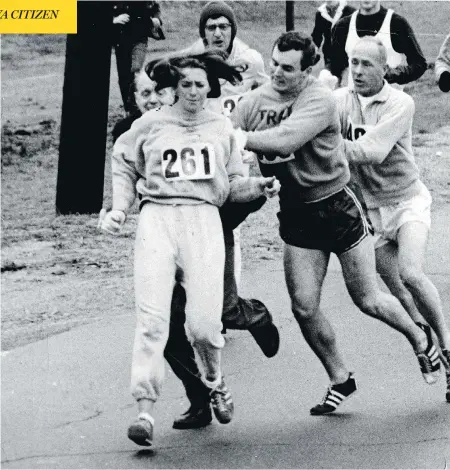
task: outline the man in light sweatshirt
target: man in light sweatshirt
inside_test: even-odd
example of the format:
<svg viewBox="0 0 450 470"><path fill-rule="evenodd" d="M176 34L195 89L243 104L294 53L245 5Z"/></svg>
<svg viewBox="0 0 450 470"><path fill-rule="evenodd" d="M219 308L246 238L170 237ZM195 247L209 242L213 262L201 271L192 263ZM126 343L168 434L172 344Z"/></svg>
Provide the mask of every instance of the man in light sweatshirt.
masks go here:
<svg viewBox="0 0 450 470"><path fill-rule="evenodd" d="M365 36L353 47L350 65L355 89L343 88L336 91L344 141L345 154L351 166L352 175L362 191L375 232L375 241L377 269L387 286L422 329L429 332L430 326L423 322L423 317L429 323L437 335L446 361L450 361L450 331L446 323L439 294L432 282L423 271L427 241L431 222L430 210L432 199L428 190L419 178L419 171L414 159L412 145L412 124L415 107L413 99L405 93L390 86L383 77L387 68L385 47L379 39ZM447 369L447 401L450 401L450 373Z"/></svg>
<svg viewBox="0 0 450 470"><path fill-rule="evenodd" d="M380 290L376 281L375 258L370 226L359 201L349 185L350 173L345 154L336 100L330 90L311 75L312 68L319 60L311 37L298 32L283 33L276 41L273 48L270 70L271 81L248 93L241 99L231 117L238 131L240 146L256 152L262 174L276 176L281 183L280 198L280 235L284 242L284 261L286 281L291 300L292 310L306 341L324 366L331 382L324 399L309 411L314 415L323 415L334 411L347 398L357 390L356 382L346 365L337 344L333 328L320 308L320 297L331 253L335 253L339 258L347 288L355 304L365 313L386 323L400 332L410 341L417 355L426 383L435 383L438 372L433 365L437 353L431 337L413 322L398 300Z"/></svg>

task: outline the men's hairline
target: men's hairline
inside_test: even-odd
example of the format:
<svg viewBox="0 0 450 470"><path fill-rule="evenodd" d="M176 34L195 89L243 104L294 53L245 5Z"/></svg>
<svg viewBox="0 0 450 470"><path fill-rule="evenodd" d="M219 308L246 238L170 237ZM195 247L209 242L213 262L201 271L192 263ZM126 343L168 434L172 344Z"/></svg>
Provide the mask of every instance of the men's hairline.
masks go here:
<svg viewBox="0 0 450 470"><path fill-rule="evenodd" d="M365 43L374 45L377 49L378 53L378 58L377 63L383 67L387 64L387 51L385 47L379 39L371 36L366 36L359 39L351 52L351 58L354 57L354 53L355 49Z"/></svg>
<svg viewBox="0 0 450 470"><path fill-rule="evenodd" d="M301 53L300 54L298 64L300 67L301 70L301 62L303 57L304 51L300 49L295 49L293 46L292 48L285 51L281 51L278 46L278 44L274 44L272 51L271 57L273 60L273 55L276 47L277 51L282 54L283 53L292 51Z"/></svg>

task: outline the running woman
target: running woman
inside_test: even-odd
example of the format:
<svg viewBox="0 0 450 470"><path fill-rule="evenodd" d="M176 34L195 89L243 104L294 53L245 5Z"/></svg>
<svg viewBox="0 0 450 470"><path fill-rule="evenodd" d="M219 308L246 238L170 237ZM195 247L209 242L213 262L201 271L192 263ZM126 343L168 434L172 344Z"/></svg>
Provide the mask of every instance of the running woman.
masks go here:
<svg viewBox="0 0 450 470"><path fill-rule="evenodd" d="M272 197L279 192L279 184L275 178L243 178L242 163L231 122L224 116L204 109L205 99L220 95L219 77L236 83L240 77L235 69L225 64L223 54L213 51L199 56L167 60L155 66L152 77L160 88L173 87L179 100L172 106L146 112L129 130L119 138L114 146L112 163L113 185L113 208L102 221L102 230L119 234L138 193L140 197L140 213L136 236L134 270L137 319L131 371L131 391L138 404L138 416L128 428L128 437L140 446L152 445L154 421L152 413L160 393L164 375L164 351L169 331L170 307L177 274L186 292L186 329L204 367L204 380L209 389L214 413L219 422L225 424L231 421L234 409L231 394L223 380L220 351L224 344L221 321L223 296L224 240L218 209L228 197L233 201L249 201L264 195Z"/></svg>

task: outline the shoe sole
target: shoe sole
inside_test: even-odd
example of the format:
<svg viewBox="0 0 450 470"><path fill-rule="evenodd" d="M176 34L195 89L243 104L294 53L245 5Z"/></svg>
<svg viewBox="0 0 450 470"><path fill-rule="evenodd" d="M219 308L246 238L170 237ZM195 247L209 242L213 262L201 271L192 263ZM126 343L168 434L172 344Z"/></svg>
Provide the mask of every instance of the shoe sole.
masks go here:
<svg viewBox="0 0 450 470"><path fill-rule="evenodd" d="M212 416L211 419L207 421L195 424L196 425L189 425L177 424L174 422L172 428L178 430L182 430L197 429L205 427L211 424L212 422Z"/></svg>
<svg viewBox="0 0 450 470"><path fill-rule="evenodd" d="M152 441L150 440L146 431L140 427L138 426L131 426L128 431L128 438L138 445L148 447L152 445Z"/></svg>
<svg viewBox="0 0 450 470"><path fill-rule="evenodd" d="M313 412L310 410L310 414L313 416L320 416L327 415L333 413L339 409L345 401L346 401L350 398L355 396L358 392L358 389L343 399L337 407L333 410L326 412L321 413L317 413Z"/></svg>

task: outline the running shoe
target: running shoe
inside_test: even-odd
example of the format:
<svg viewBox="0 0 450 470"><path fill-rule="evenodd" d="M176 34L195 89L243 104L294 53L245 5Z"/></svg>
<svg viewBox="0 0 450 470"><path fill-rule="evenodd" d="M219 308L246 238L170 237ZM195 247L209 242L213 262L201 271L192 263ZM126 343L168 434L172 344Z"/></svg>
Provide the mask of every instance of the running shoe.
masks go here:
<svg viewBox="0 0 450 470"><path fill-rule="evenodd" d="M204 427L211 423L212 419L212 414L210 408L210 403L208 402L201 406L197 406L191 405L189 409L178 418L174 420L173 427L175 429L183 430L188 429L195 429Z"/></svg>
<svg viewBox="0 0 450 470"><path fill-rule="evenodd" d="M442 352L446 359L448 364L449 364L449 368L447 368L446 373L446 382L447 386L446 391L446 401L450 403L450 350L443 349Z"/></svg>
<svg viewBox="0 0 450 470"><path fill-rule="evenodd" d="M221 383L215 388L211 390L210 395L211 402L214 413L217 419L221 424L225 424L229 423L232 419L234 411L234 405L231 394L229 390L225 384L223 378L222 379Z"/></svg>
<svg viewBox="0 0 450 470"><path fill-rule="evenodd" d="M435 345L432 338L432 334L430 326L425 324L421 323L417 325L426 333L427 339L427 346L425 351L421 353L417 353L416 355L418 359L421 371L424 379L427 384L431 385L437 382L437 380L440 374L440 361L439 354L438 350Z"/></svg>
<svg viewBox="0 0 450 470"><path fill-rule="evenodd" d="M128 438L137 444L143 446L147 446L147 447L152 445L154 420L148 413L140 413L134 422L129 426L128 431Z"/></svg>
<svg viewBox="0 0 450 470"><path fill-rule="evenodd" d="M324 415L335 411L340 404L357 391L357 384L352 372L346 382L339 384L329 385L322 401L322 402L315 406L310 411L310 415Z"/></svg>

